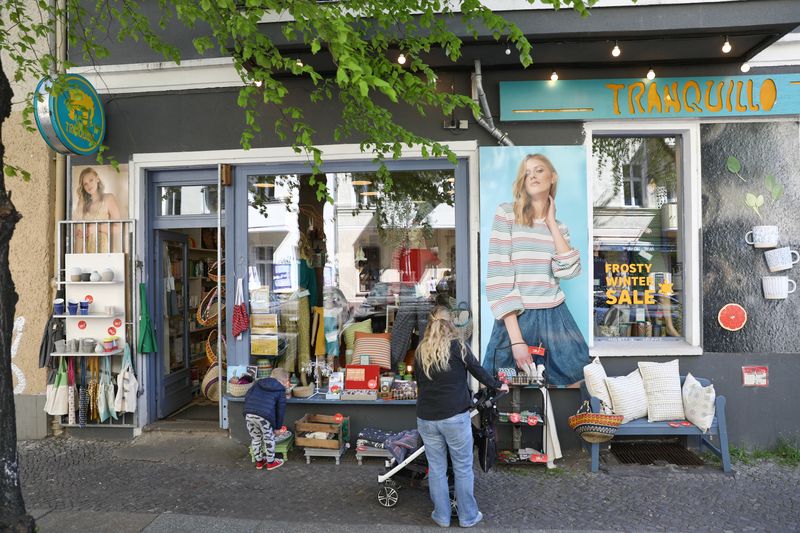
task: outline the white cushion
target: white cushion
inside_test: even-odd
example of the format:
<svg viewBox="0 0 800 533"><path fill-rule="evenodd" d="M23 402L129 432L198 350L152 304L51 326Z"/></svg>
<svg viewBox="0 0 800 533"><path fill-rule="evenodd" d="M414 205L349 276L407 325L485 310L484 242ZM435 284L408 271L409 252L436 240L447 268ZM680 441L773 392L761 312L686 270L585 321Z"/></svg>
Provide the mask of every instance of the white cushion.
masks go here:
<svg viewBox="0 0 800 533"><path fill-rule="evenodd" d="M715 390L713 384L704 387L689 373L686 377L682 391L683 406L687 420L697 426L701 431L706 432L711 427L715 413Z"/></svg>
<svg viewBox="0 0 800 533"><path fill-rule="evenodd" d="M672 420L681 420L685 418L681 393L681 388L678 359L665 363L643 362L638 363L639 368L647 396L648 421L652 422Z"/></svg>
<svg viewBox="0 0 800 533"><path fill-rule="evenodd" d="M614 414L623 415L623 423L647 416L647 399L643 382L639 370L635 370L626 376L606 378L605 382L612 401L613 410Z"/></svg>
<svg viewBox="0 0 800 533"><path fill-rule="evenodd" d="M613 413L612 408L613 404L605 382L607 375L598 356L591 363L583 367L583 371L586 387L588 392L591 396L599 398L603 403L601 406L601 412L608 414Z"/></svg>

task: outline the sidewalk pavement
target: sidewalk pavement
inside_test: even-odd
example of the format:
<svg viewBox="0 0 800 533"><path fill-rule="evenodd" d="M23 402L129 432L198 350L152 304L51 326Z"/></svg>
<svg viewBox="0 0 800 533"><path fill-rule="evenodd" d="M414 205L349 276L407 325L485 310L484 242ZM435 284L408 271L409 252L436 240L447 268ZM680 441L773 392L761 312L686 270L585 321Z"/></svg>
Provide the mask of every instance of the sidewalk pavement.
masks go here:
<svg viewBox="0 0 800 533"><path fill-rule="evenodd" d="M25 503L36 519L40 531L135 531L158 532L193 531L293 531L334 533L348 531L435 531L430 519L431 505L425 488L401 488L399 505L389 510L376 503L377 477L383 462L370 458L359 467L351 450L338 467L332 459L317 458L308 466L299 452L291 454L289 462L276 471L257 471L249 460L246 449L220 432L174 433L152 431L126 443L57 438L19 443ZM735 474L726 476L719 467L629 466L611 464L598 474L589 473L587 454L580 453L552 472L542 466L498 467L488 473L476 472L476 496L485 518L477 530L515 531L798 531L800 469L763 461L752 465L734 464Z"/></svg>

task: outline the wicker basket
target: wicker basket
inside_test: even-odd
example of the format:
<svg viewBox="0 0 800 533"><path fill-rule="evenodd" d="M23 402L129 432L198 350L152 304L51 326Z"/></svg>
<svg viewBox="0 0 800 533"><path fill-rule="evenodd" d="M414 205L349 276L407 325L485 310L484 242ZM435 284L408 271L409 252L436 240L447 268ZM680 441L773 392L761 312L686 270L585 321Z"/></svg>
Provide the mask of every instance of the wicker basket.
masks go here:
<svg viewBox="0 0 800 533"><path fill-rule="evenodd" d="M217 325L218 317L220 306L220 300L218 296L218 292L215 286L213 289L208 292L202 300L196 311L196 319L199 325L203 327L212 327Z"/></svg>
<svg viewBox="0 0 800 533"><path fill-rule="evenodd" d="M218 365L215 363L210 366L203 379L201 385L201 391L205 397L212 401L219 401L220 397L220 386L218 372ZM224 394L225 386L225 377L223 371L222 378L222 391Z"/></svg>
<svg viewBox="0 0 800 533"><path fill-rule="evenodd" d="M227 383L227 391L229 395L236 397L241 397L245 396L247 392L254 384L254 382L239 384Z"/></svg>
<svg viewBox="0 0 800 533"><path fill-rule="evenodd" d="M218 330L214 329L209 334L205 342L205 351L207 359L210 364L216 363L219 359L217 352L217 344ZM227 360L226 359L227 346L225 336L222 339L222 349L223 361Z"/></svg>
<svg viewBox="0 0 800 533"><path fill-rule="evenodd" d="M225 267L225 261L224 259L220 262L215 262L211 264L209 268L208 277L213 281L219 281L219 272L222 268L223 271ZM223 285L226 281L226 276L222 274L221 279Z"/></svg>
<svg viewBox="0 0 800 533"><path fill-rule="evenodd" d="M568 421L569 427L575 431L584 441L591 443L602 443L613 439L616 432L623 419L623 415L611 415L599 413L592 413L588 401L585 401L576 414L569 417Z"/></svg>

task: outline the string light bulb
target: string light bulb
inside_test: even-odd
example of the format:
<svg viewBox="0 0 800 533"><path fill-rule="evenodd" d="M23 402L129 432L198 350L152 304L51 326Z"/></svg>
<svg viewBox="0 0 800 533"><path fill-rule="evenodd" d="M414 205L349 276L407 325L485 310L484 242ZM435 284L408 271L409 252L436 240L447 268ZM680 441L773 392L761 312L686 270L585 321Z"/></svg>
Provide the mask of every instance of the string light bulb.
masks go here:
<svg viewBox="0 0 800 533"><path fill-rule="evenodd" d="M721 49L724 54L727 54L731 52L732 48L732 47L727 37L726 35L724 43Z"/></svg>
<svg viewBox="0 0 800 533"><path fill-rule="evenodd" d="M614 57L619 57L621 54L621 50L616 41L615 40L615 44L611 52L611 55Z"/></svg>
<svg viewBox="0 0 800 533"><path fill-rule="evenodd" d="M406 58L404 54L402 52L397 58L397 60L398 64L403 65L406 63Z"/></svg>
<svg viewBox="0 0 800 533"><path fill-rule="evenodd" d="M508 44L505 50L505 55L511 55L511 50Z"/></svg>
<svg viewBox="0 0 800 533"><path fill-rule="evenodd" d="M558 80L559 78L559 77L556 71L553 71L550 76L550 80L554 82Z"/></svg>
<svg viewBox="0 0 800 533"><path fill-rule="evenodd" d="M296 66L302 68L304 66L303 62L299 59L297 59L296 62Z"/></svg>
<svg viewBox="0 0 800 533"><path fill-rule="evenodd" d="M750 71L751 67L749 63L747 62L745 62L741 65L740 70L744 73L746 73Z"/></svg>
<svg viewBox="0 0 800 533"><path fill-rule="evenodd" d="M254 83L255 86L257 87L261 87L263 83L261 80L256 80Z"/></svg>
<svg viewBox="0 0 800 533"><path fill-rule="evenodd" d="M652 80L655 79L656 75L653 69L651 68L650 68L647 73L646 76L648 80Z"/></svg>

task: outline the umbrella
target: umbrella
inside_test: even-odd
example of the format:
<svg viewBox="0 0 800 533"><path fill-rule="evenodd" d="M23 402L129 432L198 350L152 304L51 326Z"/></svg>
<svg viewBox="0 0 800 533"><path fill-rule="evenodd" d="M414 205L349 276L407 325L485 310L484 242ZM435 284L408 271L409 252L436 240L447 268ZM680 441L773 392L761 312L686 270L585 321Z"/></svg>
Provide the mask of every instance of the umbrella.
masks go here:
<svg viewBox="0 0 800 533"><path fill-rule="evenodd" d="M157 345L150 315L149 308L146 297L146 288L144 283L140 283L140 307L139 328L138 353L152 353L157 351Z"/></svg>

